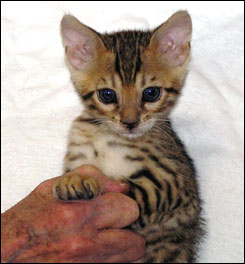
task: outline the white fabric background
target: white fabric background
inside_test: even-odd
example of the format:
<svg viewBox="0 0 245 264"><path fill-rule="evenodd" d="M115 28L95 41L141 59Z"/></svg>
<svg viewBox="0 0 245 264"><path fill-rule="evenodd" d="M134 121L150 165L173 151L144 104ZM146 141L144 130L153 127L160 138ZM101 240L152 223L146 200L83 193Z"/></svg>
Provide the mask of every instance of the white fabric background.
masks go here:
<svg viewBox="0 0 245 264"><path fill-rule="evenodd" d="M2 148L1 170L2 174L2 213L24 197L44 180L61 174L62 162L65 150L67 132L74 117L81 113L82 106L71 84L68 71L65 66L63 49L59 33L59 23L64 13L71 13L91 27L100 32L129 28L153 28L163 22L174 12L181 9L187 9L191 14L193 22L192 60L189 73L181 100L172 117L176 130L185 143L190 154L195 162L199 176L201 192L204 202L204 214L207 220L208 236L201 248L200 262L219 263L244 261L244 176L243 172L244 160L243 94L244 90L243 77L244 44L243 35L244 25L243 2L119 2L52 2L2 2Z"/></svg>

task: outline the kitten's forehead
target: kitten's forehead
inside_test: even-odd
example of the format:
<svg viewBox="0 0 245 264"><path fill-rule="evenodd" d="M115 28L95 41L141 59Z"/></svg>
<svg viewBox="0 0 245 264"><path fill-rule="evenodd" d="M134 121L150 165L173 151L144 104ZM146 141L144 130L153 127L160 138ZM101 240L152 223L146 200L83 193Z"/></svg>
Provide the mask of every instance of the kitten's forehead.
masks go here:
<svg viewBox="0 0 245 264"><path fill-rule="evenodd" d="M137 73L139 72L142 64L141 55L142 53L149 44L152 33L149 31L145 32L141 31L122 31L116 33L110 34L106 34L102 35L102 39L106 48L111 51L115 54L115 70L120 77L124 85L127 85L135 83Z"/></svg>

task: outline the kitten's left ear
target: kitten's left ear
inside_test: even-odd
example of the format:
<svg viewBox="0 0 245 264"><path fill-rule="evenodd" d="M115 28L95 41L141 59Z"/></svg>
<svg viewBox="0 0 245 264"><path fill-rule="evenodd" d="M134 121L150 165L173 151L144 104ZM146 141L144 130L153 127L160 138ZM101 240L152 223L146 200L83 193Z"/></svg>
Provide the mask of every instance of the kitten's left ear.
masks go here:
<svg viewBox="0 0 245 264"><path fill-rule="evenodd" d="M167 21L158 28L156 30L153 34L148 48L155 50L157 55L163 56L171 66L181 66L186 60L189 54L190 48L190 44L192 29L192 24L191 19L189 15L186 11L179 11L171 16Z"/></svg>
<svg viewBox="0 0 245 264"><path fill-rule="evenodd" d="M77 19L71 15L65 15L61 22L61 31L63 42L66 52L67 58L72 67L76 70L83 70L86 66L98 57L98 53L104 52L105 48L101 39L98 33L83 24Z"/></svg>

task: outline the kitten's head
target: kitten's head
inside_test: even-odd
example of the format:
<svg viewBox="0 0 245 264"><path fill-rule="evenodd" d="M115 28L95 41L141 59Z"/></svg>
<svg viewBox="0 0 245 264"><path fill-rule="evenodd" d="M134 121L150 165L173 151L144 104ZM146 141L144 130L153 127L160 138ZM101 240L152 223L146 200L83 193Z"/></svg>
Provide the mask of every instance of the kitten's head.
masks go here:
<svg viewBox="0 0 245 264"><path fill-rule="evenodd" d="M80 22L74 17L66 14L61 21L61 31L68 64L75 87L85 104L86 110L92 117L100 121L111 130L123 136L130 138L140 137L153 128L155 123L161 118L166 118L178 98L184 79L189 61L191 33L192 29L191 19L188 13L184 11L179 11L172 16L162 25L152 31L125 31L109 34L100 34Z"/></svg>

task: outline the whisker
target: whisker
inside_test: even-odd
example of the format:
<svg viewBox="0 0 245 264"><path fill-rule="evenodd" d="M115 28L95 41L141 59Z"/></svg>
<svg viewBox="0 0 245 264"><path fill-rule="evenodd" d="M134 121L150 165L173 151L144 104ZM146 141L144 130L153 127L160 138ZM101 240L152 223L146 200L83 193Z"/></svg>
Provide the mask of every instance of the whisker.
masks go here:
<svg viewBox="0 0 245 264"><path fill-rule="evenodd" d="M144 132L152 134L159 138L163 138L164 139L165 147L167 147L169 151L179 152L179 147L176 143L176 141L174 137L174 135L170 135L173 133L172 127L171 129L170 119L163 116L159 114L155 114L151 119L148 119L141 122L141 129L143 130L147 130ZM92 124L96 124L97 126L97 130L96 128L95 133L99 132L103 130L107 132L120 133L120 126L116 123L108 118L98 117L97 119L87 121ZM174 151L172 148L174 145ZM153 120L154 122L151 121Z"/></svg>

